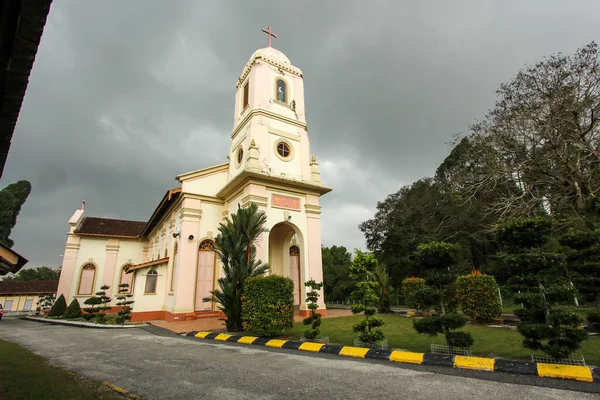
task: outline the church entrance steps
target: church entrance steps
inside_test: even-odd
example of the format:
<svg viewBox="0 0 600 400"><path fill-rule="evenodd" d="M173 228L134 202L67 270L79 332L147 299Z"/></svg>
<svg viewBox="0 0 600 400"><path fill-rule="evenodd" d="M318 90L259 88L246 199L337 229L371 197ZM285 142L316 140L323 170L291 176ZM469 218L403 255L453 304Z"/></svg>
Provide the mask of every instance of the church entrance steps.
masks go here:
<svg viewBox="0 0 600 400"><path fill-rule="evenodd" d="M203 311L201 312L197 312L193 313L194 315L194 319L211 318L217 318L222 316L222 313L218 312L210 311Z"/></svg>
<svg viewBox="0 0 600 400"><path fill-rule="evenodd" d="M178 333L185 333L193 331L204 331L208 330L212 331L219 330L225 330L225 325L220 313L209 312L210 314L197 312L196 314L202 314L202 317L189 320L185 320L181 319L177 321L154 320L152 324L172 331ZM333 310L328 310L328 314L322 318L332 318L353 315L349 310L331 309ZM295 322L301 322L305 317L296 313L294 317Z"/></svg>

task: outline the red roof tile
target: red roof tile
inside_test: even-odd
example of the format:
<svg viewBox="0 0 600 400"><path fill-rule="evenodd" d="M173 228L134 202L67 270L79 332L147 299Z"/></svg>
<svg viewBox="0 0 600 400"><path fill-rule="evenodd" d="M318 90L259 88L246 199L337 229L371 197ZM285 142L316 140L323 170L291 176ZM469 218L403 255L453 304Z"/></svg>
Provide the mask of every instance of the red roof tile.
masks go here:
<svg viewBox="0 0 600 400"><path fill-rule="evenodd" d="M147 223L148 222L122 220L105 218L89 217L85 217L82 221L80 225L75 231L75 234L108 236L137 238L141 235Z"/></svg>
<svg viewBox="0 0 600 400"><path fill-rule="evenodd" d="M56 293L57 291L59 281L0 281L0 295L15 294L39 294Z"/></svg>

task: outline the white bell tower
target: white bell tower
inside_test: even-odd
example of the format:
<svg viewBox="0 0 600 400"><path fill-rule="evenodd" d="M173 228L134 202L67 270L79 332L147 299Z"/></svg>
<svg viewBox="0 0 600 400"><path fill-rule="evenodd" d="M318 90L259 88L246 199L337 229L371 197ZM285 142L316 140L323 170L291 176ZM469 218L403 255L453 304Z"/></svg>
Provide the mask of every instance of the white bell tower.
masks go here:
<svg viewBox="0 0 600 400"><path fill-rule="evenodd" d="M245 66L236 85L234 116L234 122L229 153L229 181L244 170L264 173L286 179L312 181L315 162L311 164L310 146L306 126L303 78L302 71L291 64L290 60L281 52L271 46L271 38L276 36L270 28L262 30L268 35L268 47L256 50Z"/></svg>

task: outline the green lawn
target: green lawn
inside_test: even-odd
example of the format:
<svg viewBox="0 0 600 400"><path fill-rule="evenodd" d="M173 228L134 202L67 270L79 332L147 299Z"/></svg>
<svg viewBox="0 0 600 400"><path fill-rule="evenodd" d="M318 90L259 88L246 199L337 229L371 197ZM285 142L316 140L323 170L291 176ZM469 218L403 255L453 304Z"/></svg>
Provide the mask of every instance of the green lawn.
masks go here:
<svg viewBox="0 0 600 400"><path fill-rule="evenodd" d="M123 398L106 387L59 368L50 365L43 357L36 355L20 346L0 339L0 399L13 400L28 400L32 399L57 400L95 400L99 399L116 400L122 400Z"/></svg>
<svg viewBox="0 0 600 400"><path fill-rule="evenodd" d="M471 332L475 340L472 350L474 355L512 359L529 359L533 351L522 347L522 336L516 331L506 329L472 325L467 325L463 330ZM389 348L402 349L417 352L430 352L430 343L445 344L444 336L431 337L418 334L412 326L412 318L389 314L379 315L386 321L382 329L388 340ZM323 319L321 327L322 335L329 337L330 344L353 345L353 341L356 336L352 329L353 324L357 323L362 317L358 316ZM576 354L583 354L588 365L600 366L600 338L592 337L587 340ZM296 324L293 329L283 334L293 338L300 338L305 330L304 326L301 322Z"/></svg>

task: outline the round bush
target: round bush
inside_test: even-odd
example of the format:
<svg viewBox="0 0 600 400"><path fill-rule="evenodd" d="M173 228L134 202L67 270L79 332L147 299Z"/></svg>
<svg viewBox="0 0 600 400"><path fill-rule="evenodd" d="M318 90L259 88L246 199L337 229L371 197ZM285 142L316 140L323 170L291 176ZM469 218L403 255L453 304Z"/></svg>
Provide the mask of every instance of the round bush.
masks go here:
<svg viewBox="0 0 600 400"><path fill-rule="evenodd" d="M274 275L249 278L246 282L242 298L242 320L244 329L260 336L272 337L285 330L293 328L294 316L293 294L294 286L292 279Z"/></svg>
<svg viewBox="0 0 600 400"><path fill-rule="evenodd" d="M406 306L412 308L421 309L420 304L415 297L417 291L425 288L426 284L424 279L415 277L410 277L402 280L402 292L405 298Z"/></svg>
<svg viewBox="0 0 600 400"><path fill-rule="evenodd" d="M457 297L462 311L469 319L473 320L488 321L501 315L502 309L498 293L498 286L493 276L485 275L475 271L474 273L459 277L456 282Z"/></svg>

